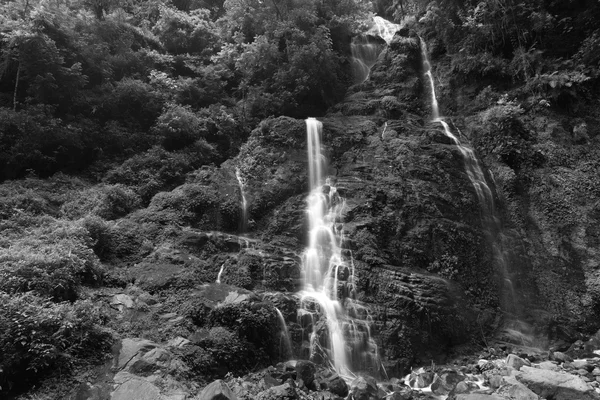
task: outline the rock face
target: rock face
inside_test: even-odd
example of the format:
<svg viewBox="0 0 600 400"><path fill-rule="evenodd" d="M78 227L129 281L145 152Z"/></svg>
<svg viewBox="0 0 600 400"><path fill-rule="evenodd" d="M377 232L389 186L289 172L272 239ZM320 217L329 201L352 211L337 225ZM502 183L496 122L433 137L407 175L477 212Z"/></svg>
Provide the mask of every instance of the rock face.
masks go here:
<svg viewBox="0 0 600 400"><path fill-rule="evenodd" d="M329 162L328 172L346 205L343 217L346 254L354 263L358 277L356 296L372 310L376 332L388 374L403 373L412 359L418 355L428 357L444 351L446 347L466 340L475 321L473 307L487 308L498 303L498 292L492 267L490 245L483 231L478 200L465 172L461 153L443 133L441 125L428 123L423 100L420 51L417 38L397 36L383 53L369 80L353 88L346 99L323 118L322 143ZM238 165L245 184L250 217L254 224L250 234L260 243L269 243L299 254L306 244L305 196L307 185L306 127L304 121L282 117L263 121L232 163ZM482 326L492 326L493 313L479 313ZM291 273L300 266L297 262L281 274Z"/></svg>

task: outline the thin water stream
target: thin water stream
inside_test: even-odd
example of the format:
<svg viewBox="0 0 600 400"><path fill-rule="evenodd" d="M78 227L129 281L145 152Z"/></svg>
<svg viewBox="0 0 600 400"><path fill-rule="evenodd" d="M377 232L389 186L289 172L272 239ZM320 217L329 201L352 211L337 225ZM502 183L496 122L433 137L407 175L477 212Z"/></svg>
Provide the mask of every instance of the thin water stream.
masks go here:
<svg viewBox="0 0 600 400"><path fill-rule="evenodd" d="M502 232L502 226L500 218L497 214L493 193L486 181L485 175L480 162L472 149L462 144L460 140L453 134L449 124L440 116L438 102L435 89L435 83L432 72L425 41L421 37L420 40L424 73L428 80L430 89L432 113L432 120L442 125L445 135L453 141L461 153L464 161L465 171L476 193L481 209L481 220L493 250L493 258L496 269L502 279L501 307L512 327L506 329L514 329L518 324L522 330L523 322L518 320L521 314L509 268L509 252L508 247L505 243L507 239Z"/></svg>

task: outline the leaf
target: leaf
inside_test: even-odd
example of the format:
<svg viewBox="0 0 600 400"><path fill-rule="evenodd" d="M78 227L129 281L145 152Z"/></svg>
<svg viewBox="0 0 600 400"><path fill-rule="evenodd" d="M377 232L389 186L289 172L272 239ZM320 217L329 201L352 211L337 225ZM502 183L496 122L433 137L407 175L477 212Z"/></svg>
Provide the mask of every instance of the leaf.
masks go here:
<svg viewBox="0 0 600 400"><path fill-rule="evenodd" d="M557 84L557 81L553 80L554 81L550 81L549 84L552 88L556 88Z"/></svg>

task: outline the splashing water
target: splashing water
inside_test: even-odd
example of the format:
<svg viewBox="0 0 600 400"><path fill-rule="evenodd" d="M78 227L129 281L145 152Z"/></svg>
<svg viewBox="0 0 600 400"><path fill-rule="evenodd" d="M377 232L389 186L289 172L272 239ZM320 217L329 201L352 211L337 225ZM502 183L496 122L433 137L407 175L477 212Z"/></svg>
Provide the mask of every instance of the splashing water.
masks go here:
<svg viewBox="0 0 600 400"><path fill-rule="evenodd" d="M339 195L331 180L324 177L323 173L325 160L321 153L321 143L320 138L322 123L313 118L306 119L309 171L310 193L307 198L307 212L309 223L308 246L303 255L303 290L299 293L301 307L298 313L298 319L303 331L303 337L309 345L309 358L330 363L339 375L351 380L353 367L379 370L381 365L376 344L371 337L370 326L372 322L368 309L352 298L355 292L354 264L346 262L342 255L343 232L341 221L345 202Z"/></svg>
<svg viewBox="0 0 600 400"><path fill-rule="evenodd" d="M432 120L441 124L444 130L445 135L453 141L461 153L464 161L465 171L475 191L482 210L481 217L487 232L488 238L492 244L494 260L497 270L501 275L503 289L502 310L512 315L511 319L520 314L517 304L515 291L508 266L508 253L507 248L504 244L507 240L506 236L502 234L501 220L496 214L494 196L486 181L485 175L478 159L472 149L463 145L453 133L448 123L439 115L439 107L436 95L435 84L431 69L426 43L420 37L424 74L428 78L430 89L432 113Z"/></svg>

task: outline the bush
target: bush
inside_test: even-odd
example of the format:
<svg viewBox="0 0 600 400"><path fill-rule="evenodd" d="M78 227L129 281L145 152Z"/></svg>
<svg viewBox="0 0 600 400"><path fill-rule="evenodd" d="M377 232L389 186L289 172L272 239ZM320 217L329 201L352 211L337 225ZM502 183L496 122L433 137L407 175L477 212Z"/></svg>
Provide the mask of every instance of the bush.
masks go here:
<svg viewBox="0 0 600 400"><path fill-rule="evenodd" d="M196 346L187 346L183 348L182 353L183 359L190 368L194 378L199 378L207 380L224 377L228 373L243 373L254 367L259 360L258 355L254 350L252 345L245 340L239 337L235 332L222 327L214 327L207 332L205 337L199 340Z"/></svg>
<svg viewBox="0 0 600 400"><path fill-rule="evenodd" d="M55 304L32 294L12 295L0 291L0 360L0 395L14 389L23 389L59 367L61 373L68 372L74 364L83 359L98 358L108 349L111 341L110 335L100 329L99 324L103 318L98 307L89 301L80 301L74 304L63 303Z"/></svg>
<svg viewBox="0 0 600 400"><path fill-rule="evenodd" d="M81 192L77 197L62 205L61 210L61 214L71 219L78 219L88 215L96 215L106 220L113 220L125 216L140 206L141 200L137 194L130 189L120 184L114 185L105 185L95 186Z"/></svg>
<svg viewBox="0 0 600 400"><path fill-rule="evenodd" d="M19 293L32 291L43 297L51 297L54 301L77 300L80 284L96 284L100 282L103 275L97 258L91 249L92 244L87 230L76 223L56 220L47 217L44 224L30 228L27 235L9 238L6 246L0 246L0 289L8 293Z"/></svg>
<svg viewBox="0 0 600 400"><path fill-rule="evenodd" d="M142 198L142 204L147 205L152 197L159 192L173 189L185 181L185 174L210 161L211 157L200 149L194 153L191 148L187 153L169 152L159 147L154 147L145 153L137 155L127 160L120 166L109 171L106 176L106 182L114 184L120 183L130 187Z"/></svg>
<svg viewBox="0 0 600 400"><path fill-rule="evenodd" d="M277 314L272 304L259 302L253 303L242 302L240 303L231 303L222 305L213 309L207 319L208 326L222 326L238 333L239 337L247 341L253 345L266 357L277 357L279 325Z"/></svg>
<svg viewBox="0 0 600 400"><path fill-rule="evenodd" d="M207 130L204 120L194 113L189 106L182 106L174 104L169 104L165 109L152 130L168 151L178 150L190 145L199 140L204 140ZM205 146L210 146L205 142Z"/></svg>

